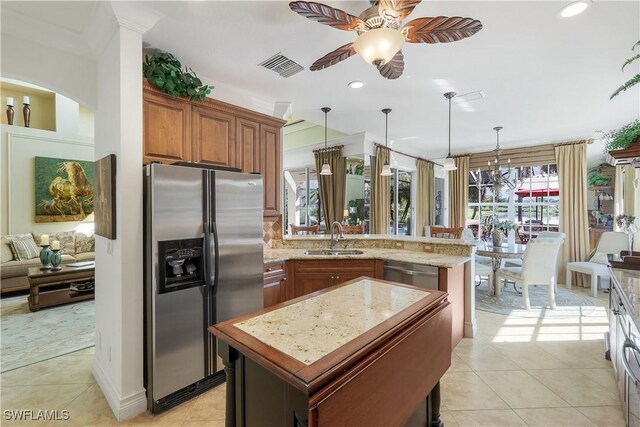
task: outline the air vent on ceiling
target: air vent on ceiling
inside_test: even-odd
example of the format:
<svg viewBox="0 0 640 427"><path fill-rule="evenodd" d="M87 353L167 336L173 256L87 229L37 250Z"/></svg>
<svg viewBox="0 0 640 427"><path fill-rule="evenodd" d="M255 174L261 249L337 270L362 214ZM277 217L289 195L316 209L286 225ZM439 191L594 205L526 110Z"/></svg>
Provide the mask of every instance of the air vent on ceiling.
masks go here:
<svg viewBox="0 0 640 427"><path fill-rule="evenodd" d="M284 56L280 52L259 64L258 65L277 72L281 76L287 78L305 69L301 65L290 59Z"/></svg>

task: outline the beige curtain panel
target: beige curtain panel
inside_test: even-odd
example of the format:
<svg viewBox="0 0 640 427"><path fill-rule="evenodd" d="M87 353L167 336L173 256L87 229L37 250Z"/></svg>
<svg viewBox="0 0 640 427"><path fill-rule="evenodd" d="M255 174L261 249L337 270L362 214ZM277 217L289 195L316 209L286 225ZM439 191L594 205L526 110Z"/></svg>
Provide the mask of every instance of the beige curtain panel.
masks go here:
<svg viewBox="0 0 640 427"><path fill-rule="evenodd" d="M449 182L449 227L466 227L466 222L469 185L469 163L470 157L467 155L453 158L458 170L448 172Z"/></svg>
<svg viewBox="0 0 640 427"><path fill-rule="evenodd" d="M434 225L434 197L435 187L434 164L422 159L418 159L416 163L417 167L417 189L416 212L416 235L422 235L425 225Z"/></svg>
<svg viewBox="0 0 640 427"><path fill-rule="evenodd" d="M390 160L390 152L387 148L380 146L376 146L376 151L375 168L372 168L373 172L372 180L373 188L371 206L371 227L370 234L389 234L390 212L390 176L380 176L384 164Z"/></svg>
<svg viewBox="0 0 640 427"><path fill-rule="evenodd" d="M570 144L555 147L556 162L558 169L560 201L559 205L560 213L559 230L567 235L566 240L561 249L560 268L559 277L561 281L566 275L566 264L570 262L586 261L589 255L589 232L588 227L587 178L586 143ZM573 281L580 286L588 286L589 284L579 273L577 279Z"/></svg>
<svg viewBox="0 0 640 427"><path fill-rule="evenodd" d="M330 149L314 151L315 158L319 181L319 192L320 202L327 230L334 221L342 222L344 213L345 195L346 167L344 158L342 154L342 147ZM327 161L331 167L332 175L319 175L322 166Z"/></svg>

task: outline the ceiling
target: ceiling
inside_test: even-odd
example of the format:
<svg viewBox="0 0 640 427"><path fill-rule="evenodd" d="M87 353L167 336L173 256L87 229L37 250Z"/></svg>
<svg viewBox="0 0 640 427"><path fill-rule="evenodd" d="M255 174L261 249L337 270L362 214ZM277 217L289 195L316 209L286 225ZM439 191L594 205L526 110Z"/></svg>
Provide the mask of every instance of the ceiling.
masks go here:
<svg viewBox="0 0 640 427"><path fill-rule="evenodd" d="M639 69L638 61L623 73L619 68L632 54L630 49L640 33L640 2L597 1L585 13L569 19L558 18L557 11L568 2L480 1L422 2L409 18L425 16L468 16L481 20L484 27L476 36L457 42L444 44L406 44L403 49L406 64L403 78L396 80L384 79L357 55L325 70L312 72L307 69L315 60L337 47L354 40L355 34L316 23L291 12L286 1L209 1L176 2L148 1L140 4L165 16L143 37L151 46L172 52L207 82L213 81L219 90L229 87L244 91L265 102L292 102L292 115L321 125L324 120L320 107L330 106L329 127L348 134L367 131L384 136L384 115L379 111L386 106L393 109L389 116L389 136L392 147L428 158L442 158L447 152L447 104L443 93L452 89L460 94L482 90L486 98L453 108L452 131L452 153L485 151L495 145L494 126L502 125L501 146L512 147L593 137L598 130L608 131L640 116L640 86L609 101L610 93ZM11 3L11 10L47 22L54 21L68 29L78 31L83 28L90 11L89 4L79 7L77 2L55 3L39 2L39 7ZM288 79L256 65L279 51L306 69ZM369 4L364 1L326 2L357 16ZM346 86L351 80L362 80L366 87L356 90Z"/></svg>

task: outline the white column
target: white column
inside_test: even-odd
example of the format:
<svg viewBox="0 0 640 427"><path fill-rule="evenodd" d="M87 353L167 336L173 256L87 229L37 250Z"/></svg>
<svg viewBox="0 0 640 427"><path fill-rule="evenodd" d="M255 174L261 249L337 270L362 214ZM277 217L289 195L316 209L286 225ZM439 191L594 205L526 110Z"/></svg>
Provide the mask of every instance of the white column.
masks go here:
<svg viewBox="0 0 640 427"><path fill-rule="evenodd" d="M142 132L143 123L142 98L142 35L150 26L134 25L131 16L124 20L118 5L113 5L118 25L99 58L98 71L97 109L95 129L95 158L99 159L109 154L116 154L116 240L110 240L96 235L96 346L93 364L93 373L117 419L121 421L144 412L147 406L143 379L143 181L142 156L143 145Z"/></svg>

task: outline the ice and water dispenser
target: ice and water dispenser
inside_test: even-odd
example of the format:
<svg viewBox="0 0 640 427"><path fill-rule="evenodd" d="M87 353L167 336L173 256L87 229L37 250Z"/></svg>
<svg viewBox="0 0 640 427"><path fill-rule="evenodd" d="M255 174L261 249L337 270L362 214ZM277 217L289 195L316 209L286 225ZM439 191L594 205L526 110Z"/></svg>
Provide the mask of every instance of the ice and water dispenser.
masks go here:
<svg viewBox="0 0 640 427"><path fill-rule="evenodd" d="M164 293L192 287L200 286L204 285L205 271L204 273L203 245L204 239L200 238L190 239L159 241L158 246L159 274L159 293Z"/></svg>

